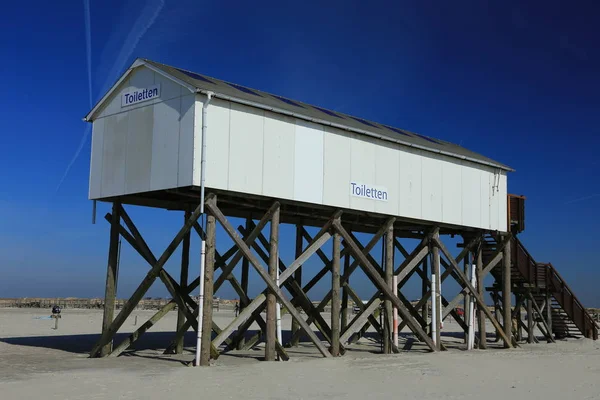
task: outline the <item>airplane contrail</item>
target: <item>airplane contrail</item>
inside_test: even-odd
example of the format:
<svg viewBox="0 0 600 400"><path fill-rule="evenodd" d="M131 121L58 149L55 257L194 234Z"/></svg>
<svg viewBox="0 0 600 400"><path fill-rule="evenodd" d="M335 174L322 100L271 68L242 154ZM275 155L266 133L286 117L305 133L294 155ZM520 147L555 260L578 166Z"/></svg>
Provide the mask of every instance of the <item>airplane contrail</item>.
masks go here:
<svg viewBox="0 0 600 400"><path fill-rule="evenodd" d="M92 94L92 66L91 68L92 63L91 30L90 4L89 0L83 0L84 6L85 25L86 37L86 48L87 58L88 78L89 100L90 109L93 105Z"/></svg>
<svg viewBox="0 0 600 400"><path fill-rule="evenodd" d="M575 199L566 202L563 204L570 204L577 203L579 202L588 200L593 198L600 197L600 193L595 193L593 194Z"/></svg>
<svg viewBox="0 0 600 400"><path fill-rule="evenodd" d="M127 35L111 69L107 79L101 89L101 93L107 91L109 86L114 82L116 76L122 72L138 44L145 34L154 24L165 4L165 0L160 0L150 3L145 7L135 22ZM90 109L93 105L92 99L91 62L91 30L89 0L84 0L86 32L87 35L86 40L88 63L88 74L90 95ZM56 188L55 193L57 193L68 175L73 165L81 153L91 133L91 128L88 124L84 132L79 145L68 165Z"/></svg>

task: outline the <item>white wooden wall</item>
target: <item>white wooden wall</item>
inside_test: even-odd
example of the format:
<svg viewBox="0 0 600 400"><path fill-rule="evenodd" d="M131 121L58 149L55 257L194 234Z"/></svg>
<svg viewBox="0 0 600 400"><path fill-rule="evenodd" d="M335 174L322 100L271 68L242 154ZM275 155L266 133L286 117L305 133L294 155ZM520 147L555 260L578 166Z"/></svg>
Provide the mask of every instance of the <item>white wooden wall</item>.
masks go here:
<svg viewBox="0 0 600 400"><path fill-rule="evenodd" d="M402 146L219 99L213 98L208 108L208 118L206 187L230 191L373 212L416 219L502 231L506 230L507 173L477 164ZM200 168L202 111L203 97L144 67L139 67L121 86L93 122L93 131L89 195L93 199L194 185L200 186ZM121 93L132 88L145 88L155 84L161 84L161 94L159 98L125 108L121 107ZM351 196L350 181L387 189L388 201L381 201Z"/></svg>
<svg viewBox="0 0 600 400"><path fill-rule="evenodd" d="M506 231L506 174L478 164L407 148L333 128L327 127L218 99L212 99L208 109L207 163L206 186L211 188L380 213L417 219L503 231ZM351 196L350 181L387 188L388 201L380 201ZM195 157L198 161L201 153L198 147ZM492 190L496 178L499 188Z"/></svg>
<svg viewBox="0 0 600 400"><path fill-rule="evenodd" d="M106 103L93 123L89 197L95 199L119 195L166 189L192 185L193 179L195 109L197 105L194 93L167 78L141 66L126 80ZM121 94L134 88L144 88L160 83L161 91L158 98L121 108Z"/></svg>

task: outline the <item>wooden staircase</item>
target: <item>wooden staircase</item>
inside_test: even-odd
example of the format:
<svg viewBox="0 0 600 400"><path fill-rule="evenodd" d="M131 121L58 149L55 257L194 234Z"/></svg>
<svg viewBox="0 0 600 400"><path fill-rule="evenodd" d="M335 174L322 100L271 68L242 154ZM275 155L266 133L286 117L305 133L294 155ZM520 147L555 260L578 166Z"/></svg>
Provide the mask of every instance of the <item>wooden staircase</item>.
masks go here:
<svg viewBox="0 0 600 400"><path fill-rule="evenodd" d="M553 333L557 338L574 337L581 336L596 340L598 339L598 327L590 315L552 264L537 263L522 244L516 237L511 237L511 282L513 293L522 293L524 289L531 291L537 304L540 308L544 307L549 294L551 311L552 329ZM484 265L490 260L496 249L498 243L496 235L486 235L483 250L483 259ZM497 282L502 282L502 263L499 263L491 272Z"/></svg>

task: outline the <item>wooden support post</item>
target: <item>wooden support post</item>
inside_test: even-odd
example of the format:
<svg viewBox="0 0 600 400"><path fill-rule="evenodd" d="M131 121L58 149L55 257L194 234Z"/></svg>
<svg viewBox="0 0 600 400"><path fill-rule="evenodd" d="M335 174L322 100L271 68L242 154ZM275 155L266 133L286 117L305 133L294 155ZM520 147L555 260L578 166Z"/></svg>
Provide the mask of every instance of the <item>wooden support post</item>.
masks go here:
<svg viewBox="0 0 600 400"><path fill-rule="evenodd" d="M496 319L490 312L485 303L484 298L480 296L478 291L473 287L468 279L464 274L457 264L462 259L461 255L455 260L444 244L438 238L432 238L435 243L444 254L450 263L451 268L447 269L444 274L456 273L459 279L458 283L471 293L469 294L474 297L477 304L485 312L486 316L496 328L501 328ZM512 345L510 337L501 332L502 339L512 348Z"/></svg>
<svg viewBox="0 0 600 400"><path fill-rule="evenodd" d="M246 258L242 259L241 283L242 291L248 296L249 269L249 262ZM242 350L245 344L245 338L243 334L236 340L236 346L238 350ZM250 232L251 229L250 226L252 224L252 220L248 217L246 220L246 232ZM240 312L249 305L244 301L242 302L241 296L240 298Z"/></svg>
<svg viewBox="0 0 600 400"><path fill-rule="evenodd" d="M161 256L156 262L130 298L125 304L117 316L112 322L107 330L103 332L99 341L95 344L90 353L90 357L95 357L103 346L110 342L115 334L138 304L144 295L160 274L166 278L166 275L161 273L165 264L181 242L186 234L200 215L200 206L198 206L190 218L167 247ZM171 281L164 279L168 289L172 289L176 286L176 282L171 283ZM178 296L174 293L174 297Z"/></svg>
<svg viewBox="0 0 600 400"><path fill-rule="evenodd" d="M265 357L265 361L275 361L276 357L275 344L277 340L276 329L276 297L273 291L267 291L267 308ZM278 265L278 249L280 208L277 208L272 216L270 226L270 243L268 269L269 277L274 281L276 280Z"/></svg>
<svg viewBox="0 0 600 400"><path fill-rule="evenodd" d="M384 237L385 275L386 282L393 292L394 261L394 229L392 224L388 229ZM384 303L385 316L385 322L383 328L383 350L384 354L390 354L392 351L392 333L393 329L392 325L393 309L391 301L387 298Z"/></svg>
<svg viewBox="0 0 600 400"><path fill-rule="evenodd" d="M187 293L189 263L190 241L190 233L189 230L183 238L182 247L181 269L180 274L180 287L183 293ZM186 316L184 310L180 307L178 308L177 327L177 332L182 328L186 320ZM175 350L176 354L182 354L184 345L184 335L177 339ZM187 210L184 214L184 224L189 218L191 213Z"/></svg>
<svg viewBox="0 0 600 400"><path fill-rule="evenodd" d="M312 331L307 323L302 319L301 314L297 312L295 308L274 281L270 277L268 273L262 266L257 258L251 251L247 244L243 241L221 211L215 204L214 198L210 197L207 202L207 207L210 211L216 217L227 233L233 240L240 250L243 255L248 258L250 262L260 276L265 282L270 290L274 291L276 295L282 303L285 308L287 308L291 315L299 321L301 327L307 334L324 357L330 357L330 353L324 346L316 334ZM280 282L282 283L295 271L295 267L290 266L286 272L290 271L287 277L285 273L280 275ZM325 233L321 236L331 236ZM297 264L302 264L303 260Z"/></svg>
<svg viewBox="0 0 600 400"><path fill-rule="evenodd" d="M332 275L332 289L331 312L331 352L332 356L336 357L340 355L340 306L341 308L340 299L340 249L341 245L340 240L340 236L336 231L333 236Z"/></svg>
<svg viewBox="0 0 600 400"><path fill-rule="evenodd" d="M470 301L470 297L467 291L463 291L463 309L465 321L470 321L470 306L469 308ZM472 264L471 259L471 253L465 257L464 262L464 272L467 277L471 276L469 273L469 266ZM466 332L464 338L464 343L468 343L468 338Z"/></svg>
<svg viewBox="0 0 600 400"><path fill-rule="evenodd" d="M552 329L550 324L546 322L542 316L542 312L537 304L534 299L532 294L530 292L529 294L529 298L533 301L532 305L535 311L542 317L540 321L545 330L545 335L549 343L553 343L556 341L551 333ZM551 305L552 304L548 303L546 305L546 309L551 306Z"/></svg>
<svg viewBox="0 0 600 400"><path fill-rule="evenodd" d="M529 295L526 301L527 301L527 323L528 339L528 343L534 343L535 336L534 333L535 326L534 321L532 299L529 291Z"/></svg>
<svg viewBox="0 0 600 400"><path fill-rule="evenodd" d="M347 288L347 285L343 285L342 290L341 316L341 326L340 328L342 332L347 328L348 324L348 314L349 310L348 305L349 296ZM344 258L344 276L349 269L350 263L350 256L348 253ZM347 280L346 278L346 283L349 284L349 276Z"/></svg>
<svg viewBox="0 0 600 400"><path fill-rule="evenodd" d="M504 313L504 347L511 347L510 339L512 336L512 326L511 303L511 247L510 238L507 237L503 252L503 305L502 305Z"/></svg>
<svg viewBox="0 0 600 400"><path fill-rule="evenodd" d="M389 226L394 224L396 218L390 218L377 232L371 239L367 245L362 250L364 254L368 254L374 247L385 233ZM344 272L344 275L341 279L341 283L347 290L349 295L352 296L353 294L348 284L347 285L350 276L359 265L359 261L354 256L354 260ZM317 307L317 310L322 311L331 299L332 292L330 290L321 301ZM344 256L354 251L345 242L345 246L340 256ZM357 295L355 302L359 308L364 306ZM366 317L376 326L380 324L373 318L369 318L370 314ZM311 324L315 319L310 315L306 323ZM297 340L296 335L292 339L292 341ZM345 341L341 339L341 343L345 343Z"/></svg>
<svg viewBox="0 0 600 400"><path fill-rule="evenodd" d="M421 303L422 301L421 311L422 317L425 323L422 327L425 331L427 328L427 324L429 316L429 307L427 301L423 301L428 295L429 288L428 285L428 281L426 278L428 275L428 259L426 256L423 260L423 264L422 268L423 274L421 290Z"/></svg>
<svg viewBox="0 0 600 400"><path fill-rule="evenodd" d="M554 342L553 328L552 315L552 295L548 287L546 289L546 308L545 312L546 316L546 322L548 337L548 342ZM541 313L540 312L540 316L543 320L543 317Z"/></svg>
<svg viewBox="0 0 600 400"><path fill-rule="evenodd" d="M126 339L118 345L110 355L112 357L117 357L124 351L131 346L134 342L163 317L170 311L174 309L176 305L175 301L170 301L152 316L148 321L143 324Z"/></svg>
<svg viewBox="0 0 600 400"><path fill-rule="evenodd" d="M398 297L394 295L393 291L386 283L378 271L369 260L367 256L359 248L356 243L340 223L338 220L333 220L333 226L342 236L348 247L352 250L353 254L360 263L360 265L370 279L383 294L392 301L393 305L397 307L402 318L407 321L409 328L415 333L418 338L426 343L430 350L436 351L436 347L426 333L414 319L409 311Z"/></svg>
<svg viewBox="0 0 600 400"><path fill-rule="evenodd" d="M524 299L522 295L523 294L517 294L518 298L513 315L514 313L514 319L516 319L516 340L520 343L523 339L522 320L521 315L522 317L522 304Z"/></svg>
<svg viewBox="0 0 600 400"><path fill-rule="evenodd" d="M303 238L302 234L303 228L301 225L297 225L296 228L295 258L297 259L302 253L303 249ZM292 319L291 330L292 337L296 336L299 340L290 343L291 346L297 347L299 341L300 335L296 335L296 333L299 329L299 325L296 319ZM295 275L295 278L300 286L302 288L301 277L301 268L298 268Z"/></svg>
<svg viewBox="0 0 600 400"><path fill-rule="evenodd" d="M109 255L108 260L106 280L102 332L102 336L106 336L110 335L110 327L113 321L115 306L115 299L116 295L115 288L117 277L118 249L120 220L120 204L117 202L113 202L110 232ZM112 339L106 342L100 349L100 357L104 357L111 353L113 343Z"/></svg>
<svg viewBox="0 0 600 400"><path fill-rule="evenodd" d="M204 284L203 315L198 317L202 318L201 347L199 366L208 366L210 361L211 339L212 334L213 312L213 298L215 251L216 227L215 216L208 214L207 217L206 240L205 268L204 277Z"/></svg>
<svg viewBox="0 0 600 400"><path fill-rule="evenodd" d="M477 247L476 260L477 290L480 296L483 300L485 291L484 278L485 277L483 269L483 247L484 243L482 237L480 242ZM481 309L482 307L478 305L478 320L479 342L479 349L486 349L487 347L486 316L485 312ZM465 297L470 299L470 295ZM484 305L486 307L488 306Z"/></svg>
<svg viewBox="0 0 600 400"><path fill-rule="evenodd" d="M436 347L439 351L441 347L441 318L438 316L441 316L441 307L442 307L440 295L441 289L441 283L440 258L439 250L437 246L433 246L432 252L433 260L433 264L432 275L436 275L435 284L436 285L435 292L436 294L434 298L432 298L432 302L435 301L435 309L437 314L435 317L436 325L435 334L435 338L433 338L435 341ZM437 231L433 236L434 239L439 239L439 234Z"/></svg>

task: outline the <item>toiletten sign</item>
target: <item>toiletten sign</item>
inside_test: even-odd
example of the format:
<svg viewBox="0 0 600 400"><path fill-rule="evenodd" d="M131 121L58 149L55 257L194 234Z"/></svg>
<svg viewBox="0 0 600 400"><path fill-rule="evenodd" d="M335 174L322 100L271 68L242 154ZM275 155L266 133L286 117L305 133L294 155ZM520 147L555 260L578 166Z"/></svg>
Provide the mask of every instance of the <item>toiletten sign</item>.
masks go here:
<svg viewBox="0 0 600 400"><path fill-rule="evenodd" d="M374 186L356 182L350 182L350 190L352 196L381 201L388 201L388 192L386 188Z"/></svg>
<svg viewBox="0 0 600 400"><path fill-rule="evenodd" d="M121 107L126 107L135 104L151 100L160 96L160 86L158 83L157 85L153 85L146 88L136 89L132 89L122 94L122 102Z"/></svg>

